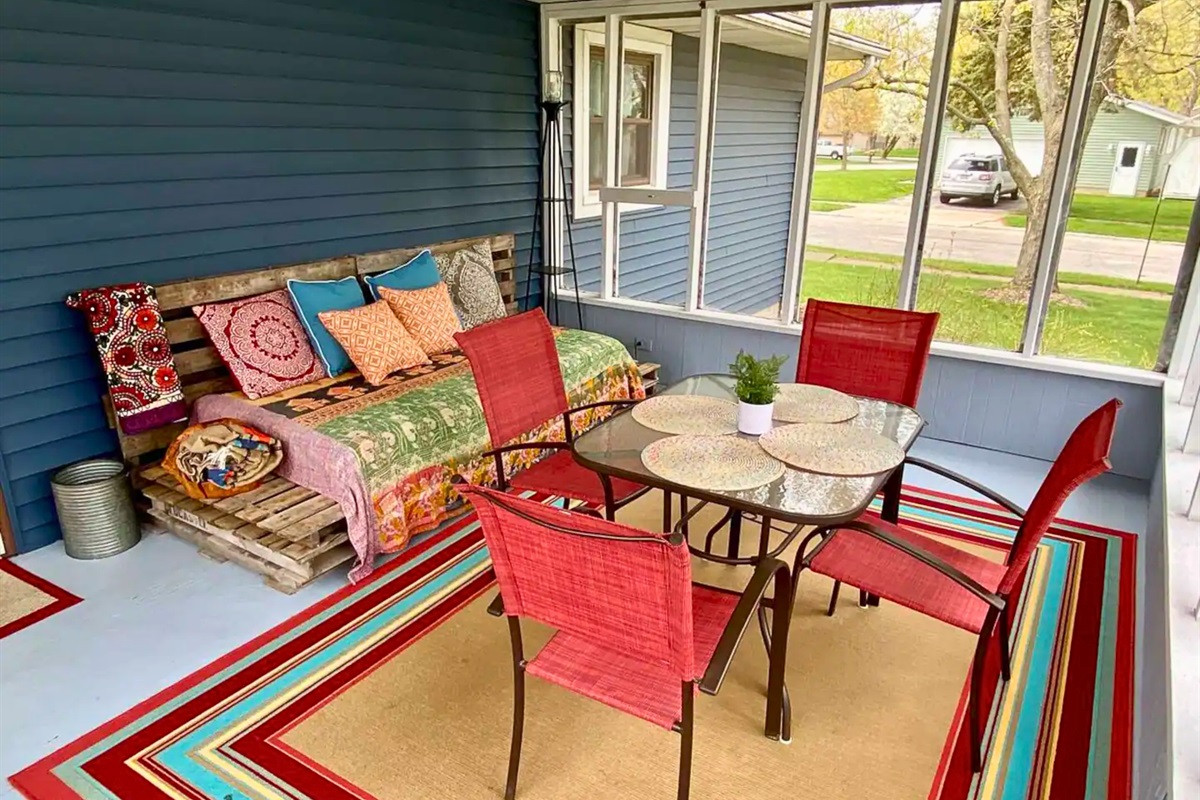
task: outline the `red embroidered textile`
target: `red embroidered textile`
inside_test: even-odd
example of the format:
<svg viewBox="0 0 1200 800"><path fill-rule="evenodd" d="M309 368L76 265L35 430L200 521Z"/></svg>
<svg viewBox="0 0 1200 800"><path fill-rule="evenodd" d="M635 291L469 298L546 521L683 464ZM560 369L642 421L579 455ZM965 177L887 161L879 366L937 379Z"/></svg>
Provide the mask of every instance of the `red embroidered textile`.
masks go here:
<svg viewBox="0 0 1200 800"><path fill-rule="evenodd" d="M67 297L67 305L84 313L97 346L116 416L123 432L132 435L184 418L187 414L187 404L181 391L169 341L153 287L143 282L80 291Z"/></svg>
<svg viewBox="0 0 1200 800"><path fill-rule="evenodd" d="M296 314L286 288L260 295L221 303L193 306L192 310L205 329L209 338L223 361L229 368L240 390L252 400L325 377L325 373Z"/></svg>

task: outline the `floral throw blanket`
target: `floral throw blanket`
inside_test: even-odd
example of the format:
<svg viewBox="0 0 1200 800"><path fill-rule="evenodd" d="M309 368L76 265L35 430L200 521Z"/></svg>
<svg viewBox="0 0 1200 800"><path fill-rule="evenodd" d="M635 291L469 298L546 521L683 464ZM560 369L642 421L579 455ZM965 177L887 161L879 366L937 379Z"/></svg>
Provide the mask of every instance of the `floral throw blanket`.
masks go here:
<svg viewBox="0 0 1200 800"><path fill-rule="evenodd" d="M285 467L303 465L302 475L280 470L285 477L340 500L362 563L351 573L354 580L367 575L374 553L401 550L411 537L466 509L449 481L456 473L473 482L495 481L494 459L480 457L491 445L471 370L465 356L457 351L432 357L434 363L403 370L375 388L353 372L252 401L233 394L204 398L196 405L201 417L233 416L261 428L285 442ZM636 365L620 342L604 335L576 330L557 330L555 339L571 407L603 400L639 399L645 396ZM353 499L345 494L347 461L352 461L363 490L359 504L369 503L370 511L362 515L369 533L357 533ZM505 455L509 475L548 453L525 450ZM577 434L611 414L613 409L594 409L573 417ZM564 440L561 419L530 433L528 439Z"/></svg>

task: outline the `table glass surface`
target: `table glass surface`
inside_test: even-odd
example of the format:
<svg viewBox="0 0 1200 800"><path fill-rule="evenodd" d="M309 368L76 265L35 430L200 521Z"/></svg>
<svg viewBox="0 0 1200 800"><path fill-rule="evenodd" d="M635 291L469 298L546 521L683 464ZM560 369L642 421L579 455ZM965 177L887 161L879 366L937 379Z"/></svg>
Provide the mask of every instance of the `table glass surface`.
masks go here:
<svg viewBox="0 0 1200 800"><path fill-rule="evenodd" d="M852 478L823 475L787 468L782 477L768 484L749 490L727 491L698 490L666 480L647 468L640 459L643 449L652 442L672 435L650 429L640 424L627 411L616 415L576 438L573 451L580 462L600 472L683 493L688 496L720 502L725 499L744 510L755 510L773 518L795 522L841 521L861 513L891 474ZM856 398L861 406L858 416L844 424L874 431L896 442L907 452L925 424L920 415L909 407L876 399ZM709 396L737 402L732 376L718 374L692 376L663 390L657 394ZM752 440L758 437L736 434ZM776 426L789 424L776 420Z"/></svg>

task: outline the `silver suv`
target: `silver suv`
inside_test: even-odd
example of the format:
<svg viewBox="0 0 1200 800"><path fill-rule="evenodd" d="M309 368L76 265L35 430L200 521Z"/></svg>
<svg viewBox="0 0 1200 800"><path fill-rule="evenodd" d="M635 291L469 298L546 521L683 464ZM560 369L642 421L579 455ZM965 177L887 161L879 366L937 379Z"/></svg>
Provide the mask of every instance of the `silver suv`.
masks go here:
<svg viewBox="0 0 1200 800"><path fill-rule="evenodd" d="M1003 195L1014 200L1019 197L1019 190L1010 172L1005 158L1000 155L979 156L972 154L965 154L955 159L946 167L941 176L939 199L944 205L957 198L983 199L991 206L997 205Z"/></svg>

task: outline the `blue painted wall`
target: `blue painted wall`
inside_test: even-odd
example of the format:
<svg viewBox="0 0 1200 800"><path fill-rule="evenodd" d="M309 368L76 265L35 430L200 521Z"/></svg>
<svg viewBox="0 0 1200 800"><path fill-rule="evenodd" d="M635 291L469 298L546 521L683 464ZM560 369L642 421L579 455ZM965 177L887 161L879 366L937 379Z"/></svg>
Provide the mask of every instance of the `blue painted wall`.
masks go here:
<svg viewBox="0 0 1200 800"><path fill-rule="evenodd" d="M706 306L725 311L753 313L778 302L781 298L805 66L806 62L736 46L722 46L713 161L713 187L704 297ZM687 209L667 208L622 214L618 296L682 306L686 295L690 214ZM675 34L672 41L671 102L667 187L688 189L692 181L699 44L695 38ZM601 228L598 218L579 221L574 229L581 290L598 292L600 288ZM573 79L574 33L566 32L565 73L569 82ZM571 146L570 117L564 124L568 154Z"/></svg>
<svg viewBox="0 0 1200 800"><path fill-rule="evenodd" d="M135 279L154 283L497 232L517 232L519 264L527 262L537 174L537 8L523 0L439 0L435 3L376 0L109 0L22 0L6 4L0 23L0 448L8 507L23 551L59 537L48 474L61 465L116 450L99 402L103 386L92 344L77 314L62 305L67 292Z"/></svg>

